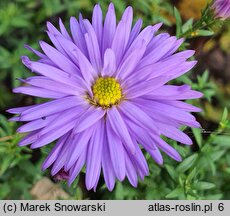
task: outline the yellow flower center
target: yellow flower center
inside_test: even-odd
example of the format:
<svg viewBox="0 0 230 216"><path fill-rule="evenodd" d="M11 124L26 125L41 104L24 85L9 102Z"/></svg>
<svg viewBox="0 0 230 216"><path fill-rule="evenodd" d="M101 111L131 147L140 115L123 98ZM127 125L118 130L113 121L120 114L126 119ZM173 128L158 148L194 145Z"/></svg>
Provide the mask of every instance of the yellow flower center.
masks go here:
<svg viewBox="0 0 230 216"><path fill-rule="evenodd" d="M119 103L122 97L122 90L120 85L116 79L111 77L99 77L96 81L92 87L93 95L93 101L98 105L104 108L107 108Z"/></svg>

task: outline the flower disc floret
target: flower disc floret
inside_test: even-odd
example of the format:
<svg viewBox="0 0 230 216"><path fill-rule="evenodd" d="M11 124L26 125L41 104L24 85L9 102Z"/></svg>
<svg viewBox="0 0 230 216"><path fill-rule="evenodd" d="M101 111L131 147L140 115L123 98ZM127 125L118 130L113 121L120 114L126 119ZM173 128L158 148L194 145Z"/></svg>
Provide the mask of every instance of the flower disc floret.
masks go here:
<svg viewBox="0 0 230 216"><path fill-rule="evenodd" d="M111 77L102 77L98 78L92 87L93 93L93 99L96 103L98 105L102 107L106 108L119 103L122 97L122 91L121 87L119 83L115 78Z"/></svg>

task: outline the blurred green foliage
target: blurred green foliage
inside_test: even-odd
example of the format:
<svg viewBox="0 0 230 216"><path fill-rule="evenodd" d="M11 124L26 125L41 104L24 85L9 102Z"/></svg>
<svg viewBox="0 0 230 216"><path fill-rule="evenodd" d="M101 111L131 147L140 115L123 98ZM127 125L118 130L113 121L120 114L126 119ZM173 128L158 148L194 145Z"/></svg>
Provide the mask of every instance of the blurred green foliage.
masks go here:
<svg viewBox="0 0 230 216"><path fill-rule="evenodd" d="M194 146L182 146L171 140L166 140L178 150L184 159L182 163L178 163L166 156L164 166L157 166L148 154L146 154L150 170L150 174L143 182L139 182L138 188L132 188L127 181L123 183L118 182L113 192L109 192L101 181L96 193L86 192L84 186L84 173L74 183L70 188L63 182L57 183L69 193L72 199L230 199L230 123L228 113L224 106L230 107L222 93L218 88L214 80L209 78L209 72L205 71L196 77L189 73L175 80L176 83L188 83L192 88L204 92L204 98L190 102L198 106L205 109L198 117L204 125L213 125L210 130L205 128L201 129L185 130L194 140ZM100 2L104 14L110 0L81 0L77 1L65 0L34 1L30 0L0 0L0 6L0 123L0 199L31 199L30 190L35 183L44 175L49 175L40 171L40 165L50 150L50 146L42 148L40 156L35 158L32 150L26 147L18 147L17 144L21 137L16 133L17 123L7 122L9 117L4 110L10 107L14 107L36 103L38 99L21 95L12 95L11 89L20 84L15 78L29 77L29 72L25 69L20 60L20 55L27 55L34 59L36 57L23 48L23 44L29 44L34 48L38 48L38 40L48 40L45 31L46 21L50 21L57 26L58 17L62 18L66 25L69 26L69 16L78 16L80 10L84 17L90 18L94 4ZM132 5L135 13L135 19L140 16L146 25L163 22L167 28L174 31L177 36L186 35L189 31L190 37L195 23L192 19L183 21L179 12L169 0L142 0L130 1L114 0L118 19L127 5ZM210 122L205 104L211 104L213 97L217 97L219 114L216 122ZM197 27L195 36L209 36L214 34L213 30L206 27L204 29ZM190 44L185 43L181 50Z"/></svg>
<svg viewBox="0 0 230 216"><path fill-rule="evenodd" d="M40 172L40 164L33 164L30 160L32 151L26 147L19 148L17 145L21 137L15 133L15 123L9 123L6 118L2 115L0 115L0 199L30 199L32 198L29 193L30 189L35 182L35 181L39 179L41 175Z"/></svg>

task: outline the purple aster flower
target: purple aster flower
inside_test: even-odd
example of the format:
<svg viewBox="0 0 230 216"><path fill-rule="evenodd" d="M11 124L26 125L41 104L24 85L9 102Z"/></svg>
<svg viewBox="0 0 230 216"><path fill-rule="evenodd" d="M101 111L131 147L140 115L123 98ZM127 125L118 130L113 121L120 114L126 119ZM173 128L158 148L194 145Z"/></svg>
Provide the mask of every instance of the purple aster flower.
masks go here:
<svg viewBox="0 0 230 216"><path fill-rule="evenodd" d="M27 85L13 89L15 93L21 93L34 96L52 99L48 102L30 106L11 109L7 112L18 115L12 118L11 121L27 122L17 130L21 133L29 133L20 141L19 145L23 146L31 144L30 148L39 148L57 140L56 144L43 164L43 170L51 166L51 174L62 179L68 178L69 185L73 182L83 167L86 166L86 189L96 188L102 170L108 190L113 190L116 179L123 181L126 177L135 188L138 183L138 178L143 179L149 172L147 163L141 149L145 149L159 165L164 163L161 150L177 161L181 161L181 157L178 152L161 138L162 135L187 145L193 144L191 139L180 130L180 126L201 127L190 112L199 112L200 109L181 101L202 97L201 93L193 90L187 85L178 86L167 84L171 80L176 78L191 70L197 61L187 61L195 52L191 50L175 53L183 41L166 33L156 34L161 25L148 26L142 30L142 21L139 19L132 28L133 14L132 6L126 9L119 23L116 25L116 17L113 4L110 3L104 22L100 6L96 5L93 12L92 24L80 15L78 22L73 16L70 21L70 35L59 19L60 31L55 28L51 23L47 22L48 34L53 46L41 40L40 45L43 53L26 46L39 57L39 61L33 61L26 57L22 57L23 64L37 75L21 81Z"/></svg>
<svg viewBox="0 0 230 216"><path fill-rule="evenodd" d="M55 180L68 180L69 179L69 175L68 172L67 172L63 169L59 171L54 177Z"/></svg>
<svg viewBox="0 0 230 216"><path fill-rule="evenodd" d="M221 18L226 19L230 17L230 0L215 0L212 6L213 10L214 9L216 16Z"/></svg>

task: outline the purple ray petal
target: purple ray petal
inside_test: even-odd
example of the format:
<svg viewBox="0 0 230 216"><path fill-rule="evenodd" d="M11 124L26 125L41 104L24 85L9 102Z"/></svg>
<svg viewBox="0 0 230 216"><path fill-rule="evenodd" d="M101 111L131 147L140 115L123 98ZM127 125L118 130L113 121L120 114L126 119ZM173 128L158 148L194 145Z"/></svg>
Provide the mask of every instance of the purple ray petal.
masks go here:
<svg viewBox="0 0 230 216"><path fill-rule="evenodd" d="M140 43L138 47L137 45L137 49L133 50L131 54L126 58L124 62L121 63L117 70L116 78L121 78L119 79L125 80L125 78L131 74L136 67L139 62L144 54L146 46L146 42L142 41L141 44Z"/></svg>
<svg viewBox="0 0 230 216"><path fill-rule="evenodd" d="M101 166L102 156L103 141L102 141L104 137L104 120L100 120L102 121L99 121L92 137L89 143L87 155L86 168L86 186L88 190L92 189L95 186L100 175Z"/></svg>
<svg viewBox="0 0 230 216"><path fill-rule="evenodd" d="M154 63L158 61L173 47L176 42L176 37L171 37L164 41L163 41L156 46L150 53L143 58L142 63L142 64L147 65Z"/></svg>
<svg viewBox="0 0 230 216"><path fill-rule="evenodd" d="M127 46L128 47L131 45L134 40L138 35L140 32L142 25L143 22L142 19L139 18L133 27L131 31L129 40Z"/></svg>
<svg viewBox="0 0 230 216"><path fill-rule="evenodd" d="M192 140L184 133L178 129L169 125L160 123L158 122L157 124L162 134L167 137L177 141L183 143L183 144L192 145Z"/></svg>
<svg viewBox="0 0 230 216"><path fill-rule="evenodd" d="M153 140L154 140L156 145L167 154L175 160L177 161L181 161L182 159L178 152L168 144L159 137L158 137L154 135L152 135Z"/></svg>
<svg viewBox="0 0 230 216"><path fill-rule="evenodd" d="M93 126L89 128L89 129L75 135L73 139L71 147L73 147L68 155L68 161L65 166L65 170L66 168L67 170L71 168L77 160L83 151L87 148L88 144L93 132L94 132L95 128L94 126Z"/></svg>
<svg viewBox="0 0 230 216"><path fill-rule="evenodd" d="M70 177L68 181L68 182L69 187L76 178L80 172L86 161L86 157L87 153L86 155L87 151L85 149L81 154L76 162L73 166L73 168L71 168L71 172Z"/></svg>
<svg viewBox="0 0 230 216"><path fill-rule="evenodd" d="M36 62L38 62L46 64L52 66L56 67L55 63L53 63L50 59L46 58L48 59L41 59Z"/></svg>
<svg viewBox="0 0 230 216"><path fill-rule="evenodd" d="M157 35L154 37L153 37L148 46L146 51L145 56L149 55L152 51L157 46L162 42L168 39L170 36L168 33L162 33Z"/></svg>
<svg viewBox="0 0 230 216"><path fill-rule="evenodd" d="M35 141L31 146L32 149L41 147L42 146L46 145L50 143L59 138L71 130L75 126L76 122L75 121L71 121L69 122L60 128L58 128L47 133L41 136L38 133L38 140Z"/></svg>
<svg viewBox="0 0 230 216"><path fill-rule="evenodd" d="M148 147L148 149L155 149L155 146L150 136L148 131L145 129L136 125L134 122L127 118L125 118L125 122L126 121L130 131L131 131L132 137L135 138L136 141L144 147Z"/></svg>
<svg viewBox="0 0 230 216"><path fill-rule="evenodd" d="M158 128L156 126L155 122L149 117L147 113L142 110L133 103L131 103L127 101L126 101L122 103L119 108L125 116L126 116L137 125L147 130L151 133L159 134Z"/></svg>
<svg viewBox="0 0 230 216"><path fill-rule="evenodd" d="M54 34L53 34L49 32L47 32L48 36L53 44L57 50L67 57L68 56L67 54L60 43L57 39L58 36L64 38L61 34L61 36Z"/></svg>
<svg viewBox="0 0 230 216"><path fill-rule="evenodd" d="M59 19L59 25L61 32L62 35L64 35L64 37L70 40L72 40L70 36L63 23L60 17Z"/></svg>
<svg viewBox="0 0 230 216"><path fill-rule="evenodd" d="M79 13L79 23L81 30L83 34L83 36L86 32L86 31L84 24L84 20L85 20L82 15L83 14Z"/></svg>
<svg viewBox="0 0 230 216"><path fill-rule="evenodd" d="M84 36L82 32L79 24L75 17L71 17L70 20L70 26L71 32L73 39L74 42L78 48L82 51L85 56L88 56L88 54L85 41Z"/></svg>
<svg viewBox="0 0 230 216"><path fill-rule="evenodd" d="M67 160L68 162L68 154L69 146L71 142L71 138L72 138L70 133L68 134L70 134L65 142L65 144L63 144L63 148L62 149L58 155L56 160L54 162L52 166L51 173L52 176L56 175L61 169L63 169L66 162Z"/></svg>
<svg viewBox="0 0 230 216"><path fill-rule="evenodd" d="M147 150L151 156L156 162L157 164L162 165L163 163L163 158L159 149L157 147L154 149L150 149L148 150L147 148Z"/></svg>
<svg viewBox="0 0 230 216"><path fill-rule="evenodd" d="M171 101L167 100L169 101L164 101L164 103L171 105L175 107L183 110L189 112L202 112L202 109L199 108L190 104L188 104L184 102L180 101L176 101L172 100Z"/></svg>
<svg viewBox="0 0 230 216"><path fill-rule="evenodd" d="M40 130L35 130L37 131L34 131L25 136L18 144L18 146L23 146L28 145L36 141L38 137L38 134Z"/></svg>
<svg viewBox="0 0 230 216"><path fill-rule="evenodd" d="M166 83L167 81L166 82L167 77L166 76L164 77L159 77L152 79L148 81L142 82L138 85L132 87L126 90L124 93L127 97L129 99L137 98L138 97L148 94L154 90L160 87Z"/></svg>
<svg viewBox="0 0 230 216"><path fill-rule="evenodd" d="M84 110L81 106L78 106L71 108L67 110L64 111L66 112L58 113L58 118L53 119L53 121L48 125L44 128L43 128L39 134L39 136L40 136L56 129L61 128L66 124L68 124L70 122L75 120L76 124L78 119L77 118L81 115Z"/></svg>
<svg viewBox="0 0 230 216"><path fill-rule="evenodd" d="M195 117L188 113L180 109L178 109L172 106L162 103L161 103L158 101L154 101L139 99L138 99L135 100L136 104L137 105L146 111L149 115L155 119L160 117L161 119L164 115L168 120L172 119L175 121L179 122L182 125L187 125L191 127L200 127L200 125L195 119Z"/></svg>
<svg viewBox="0 0 230 216"><path fill-rule="evenodd" d="M184 88L189 86L188 85L176 86L170 85L166 85L157 89L153 92L152 92L148 95L151 95L151 98L157 99L170 100L179 100L192 99L199 98L203 96L203 94L197 91L192 90L189 88Z"/></svg>
<svg viewBox="0 0 230 216"><path fill-rule="evenodd" d="M36 107L36 105L30 105L32 106L27 106L15 108L13 108L6 110L8 113L15 114L20 114L24 111L31 108Z"/></svg>
<svg viewBox="0 0 230 216"><path fill-rule="evenodd" d="M63 111L72 107L78 106L78 105L82 104L83 101L77 97L75 96L71 96L67 97L55 100L41 104L38 105L27 110L22 112L21 117L22 120L24 120L28 121L40 118L45 117L49 115Z"/></svg>
<svg viewBox="0 0 230 216"><path fill-rule="evenodd" d="M56 35L55 37L59 44L61 44L62 47L65 53L67 53L67 57L71 59L73 63L79 67L79 63L78 56L77 57L75 49L76 50L81 52L80 48L78 48L78 46L74 43L71 41L67 39L62 36Z"/></svg>
<svg viewBox="0 0 230 216"><path fill-rule="evenodd" d="M52 149L48 156L43 163L42 168L43 171L49 167L54 163L61 151L65 142L67 139L69 135L69 133L68 133L64 135L63 135Z"/></svg>
<svg viewBox="0 0 230 216"><path fill-rule="evenodd" d="M116 17L114 9L114 7L113 3L110 3L105 19L104 24L103 33L102 50L102 56L107 48L111 48L112 44L112 43L116 29Z"/></svg>
<svg viewBox="0 0 230 216"><path fill-rule="evenodd" d="M17 132L21 133L30 132L35 130L40 129L46 126L51 123L54 119L58 117L58 114L53 114L55 115L51 115L45 118L39 119L32 121L29 122L23 125L17 129Z"/></svg>
<svg viewBox="0 0 230 216"><path fill-rule="evenodd" d="M40 45L45 54L61 69L66 72L70 74L77 75L79 74L79 68L71 61L64 55L48 44L42 41L41 40Z"/></svg>
<svg viewBox="0 0 230 216"><path fill-rule="evenodd" d="M125 54L124 59L126 59L133 51L138 49L143 52L142 56L143 56L146 50L147 45L148 45L152 38L154 29L152 26L147 26L146 28L141 31L141 32L135 39ZM141 43L142 45L144 42L145 46L141 48L139 47ZM142 50L143 49L145 50Z"/></svg>
<svg viewBox="0 0 230 216"><path fill-rule="evenodd" d="M125 157L124 148L121 141L118 136L114 133L109 122L107 121L106 123L107 139L111 159L113 167L115 173L117 178L121 181L123 181L125 177L126 172L125 163Z"/></svg>
<svg viewBox="0 0 230 216"><path fill-rule="evenodd" d="M108 120L110 123L111 127L119 138L123 140L125 146L130 150L132 154L135 154L135 147L133 143L126 125L119 112L116 107L112 107L107 113Z"/></svg>
<svg viewBox="0 0 230 216"><path fill-rule="evenodd" d="M64 72L64 71L61 70L52 66L37 62L29 61L30 62L26 61L26 63L23 58L23 63L33 71L35 71L38 73L51 79L74 87L78 86L77 87L79 88L83 86L79 83L83 81L78 77L74 77L74 76ZM83 83L84 85L84 80Z"/></svg>
<svg viewBox="0 0 230 216"><path fill-rule="evenodd" d="M20 122L21 121L19 116L17 116L15 117L9 118L8 121L10 122L14 122L19 121Z"/></svg>
<svg viewBox="0 0 230 216"><path fill-rule="evenodd" d="M92 94L91 91L91 87L92 83L97 76L97 72L96 72L87 58L76 45L72 42L62 37L58 37L57 35L57 38L63 46L67 53L68 52L71 59L79 66L81 74L84 79L85 80L81 79L79 81L81 84L82 85L86 87L90 94Z"/></svg>
<svg viewBox="0 0 230 216"><path fill-rule="evenodd" d="M88 20L84 20L85 27L87 31L87 32L85 35L85 39L89 55L91 64L92 64L94 68L97 72L101 71L102 66L101 55L100 49L97 37L95 32L92 26Z"/></svg>
<svg viewBox="0 0 230 216"><path fill-rule="evenodd" d="M102 157L102 166L105 182L109 190L112 191L115 185L115 175L111 158L109 150L108 140L107 135L107 134L105 131L103 141L103 147L102 152L103 150ZM122 174L118 174L118 176L122 177L124 175ZM104 129L106 130L106 128Z"/></svg>
<svg viewBox="0 0 230 216"><path fill-rule="evenodd" d="M174 53L177 51L184 41L184 38L180 38L182 39L178 39L171 48L166 54L162 56L162 59L169 57Z"/></svg>
<svg viewBox="0 0 230 216"><path fill-rule="evenodd" d="M145 176L149 174L149 172L148 165L144 156L140 148L135 140L133 138L133 143L135 143L136 150L136 154L134 155L129 152L129 156L133 164L136 168L139 174L142 174L140 175Z"/></svg>
<svg viewBox="0 0 230 216"><path fill-rule="evenodd" d="M116 71L116 62L115 55L112 49L106 49L104 56L104 65L102 70L101 73L102 76L112 76Z"/></svg>
<svg viewBox="0 0 230 216"><path fill-rule="evenodd" d="M13 91L14 93L18 93L25 94L38 97L47 98L57 99L58 98L66 97L68 95L58 92L57 92L50 90L45 89L31 86L22 86L20 87L14 88Z"/></svg>
<svg viewBox="0 0 230 216"><path fill-rule="evenodd" d="M29 78L24 81L28 84L38 87L42 87L42 88L50 90L59 92L66 95L82 95L83 93L82 88L78 88L78 86L71 86L55 81L43 76L34 76Z"/></svg>
<svg viewBox="0 0 230 216"><path fill-rule="evenodd" d="M173 71L172 71L168 74L170 77L168 81L169 81L176 78L181 76L191 70L197 63L197 61L189 61L191 62L186 62L186 64L184 66L177 70L177 72Z"/></svg>
<svg viewBox="0 0 230 216"><path fill-rule="evenodd" d="M60 36L63 37L63 35L49 22L47 22L47 27L48 31L47 32L48 36L53 44L57 49L59 51L63 54L66 55L66 54L60 43L57 41L56 36Z"/></svg>
<svg viewBox="0 0 230 216"><path fill-rule="evenodd" d="M173 71L177 71L177 67L179 69L185 66L186 64L185 59L181 57L182 58L169 58L166 60L162 62L155 63L142 67L141 64L142 61L140 61L140 64L138 64L136 69L134 73L125 81L129 86L136 85L136 84L142 82L140 81L144 81L159 77L160 76L164 76L164 75L169 77L169 75L167 75Z"/></svg>
<svg viewBox="0 0 230 216"><path fill-rule="evenodd" d="M24 45L25 48L29 50L35 54L39 57L43 59L47 59L47 56L40 52L34 49L28 45Z"/></svg>
<svg viewBox="0 0 230 216"><path fill-rule="evenodd" d="M187 59L191 57L195 54L195 51L193 50L184 50L186 51L182 51L177 53L173 55L172 56L172 57L176 57L180 58L181 57L185 59Z"/></svg>
<svg viewBox="0 0 230 216"><path fill-rule="evenodd" d="M131 29L132 22L133 18L133 12L131 7L127 7L123 15L121 20L118 25L115 32L112 44L112 49L114 50L117 62L117 63L119 66L122 56L123 55L128 42Z"/></svg>
<svg viewBox="0 0 230 216"><path fill-rule="evenodd" d="M91 107L87 110L86 110L84 114L80 117L76 127L74 130L74 133L78 133L83 131L85 130L94 124L102 118L105 114L105 110L101 109L103 108L97 108Z"/></svg>
<svg viewBox="0 0 230 216"><path fill-rule="evenodd" d="M103 20L103 16L102 11L99 4L96 4L93 11L92 20L92 25L96 34L98 41L100 49L101 48L102 38L103 26L102 24Z"/></svg>
<svg viewBox="0 0 230 216"><path fill-rule="evenodd" d="M45 24L47 24L47 28L50 33L58 35L62 35L52 23L48 22Z"/></svg>
<svg viewBox="0 0 230 216"><path fill-rule="evenodd" d="M137 174L135 168L130 159L127 153L126 153L125 157L126 171L127 176L129 181L133 187L137 187L138 181Z"/></svg>

